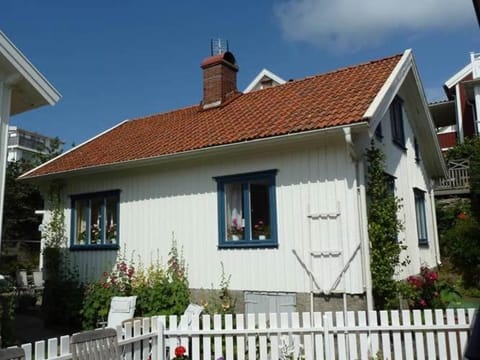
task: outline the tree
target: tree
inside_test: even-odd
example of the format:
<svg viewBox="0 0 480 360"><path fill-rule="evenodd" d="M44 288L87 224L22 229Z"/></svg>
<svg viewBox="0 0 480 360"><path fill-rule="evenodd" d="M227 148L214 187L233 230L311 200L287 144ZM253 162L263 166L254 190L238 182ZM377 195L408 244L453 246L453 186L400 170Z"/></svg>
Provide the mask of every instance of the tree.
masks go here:
<svg viewBox="0 0 480 360"><path fill-rule="evenodd" d="M20 175L61 153L61 142L57 136L41 154L35 154L28 160L23 159L16 162L9 162L6 171L4 213L2 231L2 240L40 240L40 232L37 230L41 222L41 217L35 214L35 210L43 209L44 203L41 194L36 186L27 182L17 180ZM29 268L35 265L32 261L36 262L39 258L33 254L38 252L38 246L32 250L28 248L26 253L33 253L19 259L15 256L8 259L4 257L0 263L2 272L9 273L13 271L18 267ZM6 246L2 246L2 255L5 255ZM15 244L17 254L19 242Z"/></svg>
<svg viewBox="0 0 480 360"><path fill-rule="evenodd" d="M470 162L469 170L470 186L470 198L458 199L445 204L446 205L437 204L437 209L442 255L446 256L462 276L463 286L467 287L476 288L480 283L480 239L478 235L480 232L480 137L467 138L463 144L458 144L447 152L447 160L468 159Z"/></svg>
<svg viewBox="0 0 480 360"><path fill-rule="evenodd" d="M34 210L43 209L43 201L37 187L28 183L17 181L17 178L23 173L31 168L31 163L21 160L17 162L10 162L7 167L6 173L4 213L2 232L2 239L9 240L37 240L41 238L38 229L41 220L38 215L35 215Z"/></svg>

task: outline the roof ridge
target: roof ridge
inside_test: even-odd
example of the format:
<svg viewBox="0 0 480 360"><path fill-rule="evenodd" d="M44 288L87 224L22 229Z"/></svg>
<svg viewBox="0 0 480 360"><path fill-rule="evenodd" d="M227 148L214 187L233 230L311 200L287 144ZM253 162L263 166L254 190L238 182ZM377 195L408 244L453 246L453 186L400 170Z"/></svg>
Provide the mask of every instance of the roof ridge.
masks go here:
<svg viewBox="0 0 480 360"><path fill-rule="evenodd" d="M302 78L291 81L281 85L286 85L292 83L308 80L315 78L321 77L332 74L340 73L345 71L350 70L377 63L393 59L394 58L403 56L400 54L396 54L391 56L390 56L379 59L372 60L353 65L349 65L339 68L327 71L322 73L306 76Z"/></svg>
<svg viewBox="0 0 480 360"><path fill-rule="evenodd" d="M381 62L390 60L397 57L399 58L404 54L399 53L379 59L375 59L352 65L348 65L343 67L334 69L321 73L311 75L307 75L301 78L288 80L283 84L279 84L274 86L268 87L245 93L242 95L248 95L262 92L267 91L275 91L272 89L276 89L295 84L305 81L314 79L333 74L335 74L365 66L370 65Z"/></svg>

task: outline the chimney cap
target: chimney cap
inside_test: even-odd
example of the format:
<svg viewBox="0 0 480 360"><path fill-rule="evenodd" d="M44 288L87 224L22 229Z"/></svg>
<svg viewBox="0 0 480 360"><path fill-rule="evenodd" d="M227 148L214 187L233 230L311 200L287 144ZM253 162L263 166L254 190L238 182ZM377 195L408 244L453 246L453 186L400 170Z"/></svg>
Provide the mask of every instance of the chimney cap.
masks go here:
<svg viewBox="0 0 480 360"><path fill-rule="evenodd" d="M224 62L231 66L235 68L239 68L236 65L236 60L234 56L231 52L228 51L224 52L224 53L212 56L207 58L202 61L201 67L204 69L211 66Z"/></svg>

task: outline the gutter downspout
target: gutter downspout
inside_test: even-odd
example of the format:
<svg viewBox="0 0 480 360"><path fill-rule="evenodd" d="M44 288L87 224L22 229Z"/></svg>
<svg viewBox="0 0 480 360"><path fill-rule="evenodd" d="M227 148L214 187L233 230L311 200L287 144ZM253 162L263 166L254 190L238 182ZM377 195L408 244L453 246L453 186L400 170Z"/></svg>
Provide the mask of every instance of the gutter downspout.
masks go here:
<svg viewBox="0 0 480 360"><path fill-rule="evenodd" d="M458 136L460 143L464 144L464 133L463 124L462 105L463 105L461 101L462 101L460 93L460 85L456 83L455 90L456 114Z"/></svg>
<svg viewBox="0 0 480 360"><path fill-rule="evenodd" d="M363 165L355 149L352 138L351 129L352 128L348 127L343 129L348 153L355 164L355 179L357 199L358 225L358 229L360 240L362 257L362 261L364 284L366 294L367 310L372 312L373 306L372 284L370 266L370 250L368 236L368 222L365 211L362 209L366 208L366 204L362 196L365 192L362 188L362 179L364 174Z"/></svg>
<svg viewBox="0 0 480 360"><path fill-rule="evenodd" d="M429 192L430 198L430 202L431 214L433 229L434 229L433 234L433 242L434 250L436 265L438 266L442 264L441 259L439 248L439 238L438 234L437 221L435 208L435 200L433 186L435 181L431 180Z"/></svg>

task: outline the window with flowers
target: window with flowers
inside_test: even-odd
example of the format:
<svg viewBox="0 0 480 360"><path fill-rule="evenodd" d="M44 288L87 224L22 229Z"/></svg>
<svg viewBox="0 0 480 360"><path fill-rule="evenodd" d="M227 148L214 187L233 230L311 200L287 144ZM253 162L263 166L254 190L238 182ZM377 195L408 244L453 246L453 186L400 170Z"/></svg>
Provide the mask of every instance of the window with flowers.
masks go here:
<svg viewBox="0 0 480 360"><path fill-rule="evenodd" d="M118 248L119 240L118 226L119 222L119 190L87 194L71 195L71 248L76 249L81 249Z"/></svg>
<svg viewBox="0 0 480 360"><path fill-rule="evenodd" d="M275 182L276 170L265 171L245 174L216 177L218 193L219 248L241 247L273 247L277 245Z"/></svg>

